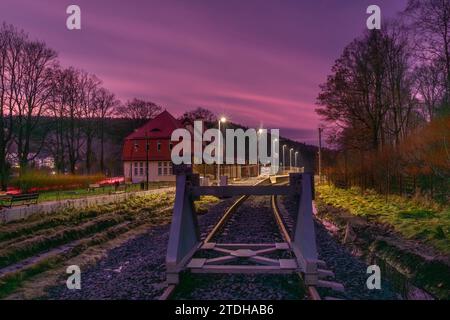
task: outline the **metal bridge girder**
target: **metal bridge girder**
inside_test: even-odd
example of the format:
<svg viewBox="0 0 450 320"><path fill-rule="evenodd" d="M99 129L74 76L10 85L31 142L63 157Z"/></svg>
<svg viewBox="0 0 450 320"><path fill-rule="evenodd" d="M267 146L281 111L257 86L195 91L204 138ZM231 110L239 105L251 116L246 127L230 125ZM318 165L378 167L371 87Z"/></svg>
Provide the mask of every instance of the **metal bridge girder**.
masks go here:
<svg viewBox="0 0 450 320"><path fill-rule="evenodd" d="M199 180L191 175L178 175L176 178L176 193L172 220L170 228L168 248L166 257L167 279L169 283L179 283L178 274L199 247L200 245L200 237L197 218L191 196L188 192L188 185L194 181Z"/></svg>
<svg viewBox="0 0 450 320"><path fill-rule="evenodd" d="M312 178L310 173L303 173L301 177L301 190L296 225L294 233L294 238L292 242L292 248L305 275L305 283L308 285L315 285L318 280L317 262L318 258L316 242L316 237L313 216L313 210L312 205L313 193Z"/></svg>

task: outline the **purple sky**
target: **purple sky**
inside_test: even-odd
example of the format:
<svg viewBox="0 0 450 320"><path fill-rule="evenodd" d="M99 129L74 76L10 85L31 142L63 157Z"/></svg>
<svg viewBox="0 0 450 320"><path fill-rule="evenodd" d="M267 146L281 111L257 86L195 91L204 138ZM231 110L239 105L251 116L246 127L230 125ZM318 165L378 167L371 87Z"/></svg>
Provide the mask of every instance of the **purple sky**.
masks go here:
<svg viewBox="0 0 450 320"><path fill-rule="evenodd" d="M392 17L405 7L406 0L367 1L363 0L244 0L125 1L61 0L0 0L0 21L5 21L25 30L34 38L43 40L58 52L60 61L66 66L72 65L95 74L104 81L104 85L123 100L137 97L151 100L163 106L176 116L193 107L202 106L229 117L232 121L253 127L281 128L281 135L300 141L315 143L319 119L314 110L319 84L324 82L334 61L350 41L362 33L368 16L365 12L368 5L377 3L381 8L383 18ZM80 5L82 15L82 31L70 31L66 29L66 7L71 4Z"/></svg>

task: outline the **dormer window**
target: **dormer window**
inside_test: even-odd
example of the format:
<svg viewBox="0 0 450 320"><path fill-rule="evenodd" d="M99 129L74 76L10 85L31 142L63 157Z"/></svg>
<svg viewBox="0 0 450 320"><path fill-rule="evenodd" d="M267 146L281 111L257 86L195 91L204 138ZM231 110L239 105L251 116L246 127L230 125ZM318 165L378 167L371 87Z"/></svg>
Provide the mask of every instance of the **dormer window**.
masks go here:
<svg viewBox="0 0 450 320"><path fill-rule="evenodd" d="M161 142L159 141L157 141L157 151L160 152L161 148Z"/></svg>

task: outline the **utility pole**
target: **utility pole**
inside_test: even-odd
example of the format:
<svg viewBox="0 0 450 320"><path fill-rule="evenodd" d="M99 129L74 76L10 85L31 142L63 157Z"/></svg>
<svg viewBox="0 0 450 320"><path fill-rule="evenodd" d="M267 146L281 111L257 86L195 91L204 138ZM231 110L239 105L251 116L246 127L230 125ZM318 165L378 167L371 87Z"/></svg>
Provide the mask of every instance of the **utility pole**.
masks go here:
<svg viewBox="0 0 450 320"><path fill-rule="evenodd" d="M322 146L321 144L322 134L323 128L319 127L318 132L319 130L319 149L318 153L319 167L319 185L322 181L322 176L321 171L322 167L321 150Z"/></svg>
<svg viewBox="0 0 450 320"><path fill-rule="evenodd" d="M263 130L261 127L259 130L258 128L257 137L257 177L259 177L260 173L260 166L259 149L259 140L260 136L263 131Z"/></svg>

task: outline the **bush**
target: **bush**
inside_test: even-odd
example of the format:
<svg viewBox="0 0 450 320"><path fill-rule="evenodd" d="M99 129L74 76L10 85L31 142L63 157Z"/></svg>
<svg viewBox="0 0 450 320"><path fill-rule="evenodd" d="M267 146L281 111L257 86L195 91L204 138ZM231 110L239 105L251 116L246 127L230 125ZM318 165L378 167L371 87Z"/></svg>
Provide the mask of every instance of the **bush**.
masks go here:
<svg viewBox="0 0 450 320"><path fill-rule="evenodd" d="M89 184L96 183L105 178L102 174L94 175L89 175L55 174L53 175L46 172L38 171L28 171L13 179L11 183L14 186L18 188L23 192L43 191L52 190L63 190L79 188L87 188Z"/></svg>

